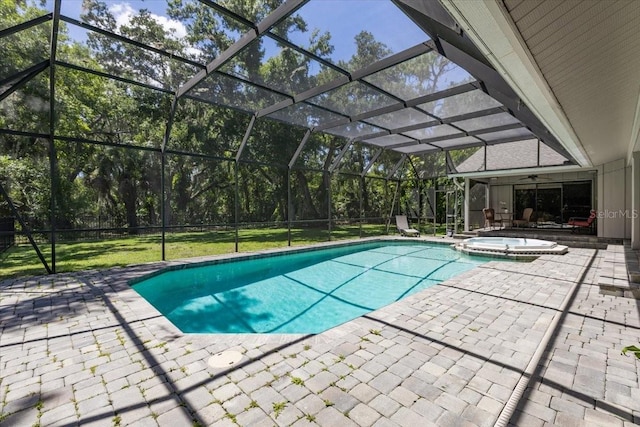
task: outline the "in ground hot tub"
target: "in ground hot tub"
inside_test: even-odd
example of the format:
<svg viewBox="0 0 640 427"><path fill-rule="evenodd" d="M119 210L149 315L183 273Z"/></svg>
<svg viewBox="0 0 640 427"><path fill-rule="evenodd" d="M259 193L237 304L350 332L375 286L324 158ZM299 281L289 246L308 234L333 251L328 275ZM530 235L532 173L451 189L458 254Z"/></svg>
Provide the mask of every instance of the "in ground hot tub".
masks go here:
<svg viewBox="0 0 640 427"><path fill-rule="evenodd" d="M475 237L466 239L461 242L454 245L457 250L468 253L482 255L490 255L515 256L519 255L528 256L533 256L545 254L563 254L567 252L568 246L559 245L555 242L537 239L502 237Z"/></svg>

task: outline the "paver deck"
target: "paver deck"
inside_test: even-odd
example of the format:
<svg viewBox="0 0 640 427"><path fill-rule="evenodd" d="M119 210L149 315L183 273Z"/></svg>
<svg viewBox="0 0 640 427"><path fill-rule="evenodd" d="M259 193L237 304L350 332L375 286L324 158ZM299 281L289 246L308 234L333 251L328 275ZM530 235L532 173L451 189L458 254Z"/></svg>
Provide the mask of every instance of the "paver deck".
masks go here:
<svg viewBox="0 0 640 427"><path fill-rule="evenodd" d="M597 279L604 252L590 249L572 249L565 255L545 255L530 263L493 261L391 305L317 335L184 335L128 286L128 280L159 269L164 263L113 269L0 281L0 424L14 426L112 426L117 425L158 426L400 426L585 425L622 426L640 423L640 360L621 354L621 347L640 343L639 300L599 294ZM207 362L212 355L228 350L239 350L244 356L239 363L227 368L212 368Z"/></svg>

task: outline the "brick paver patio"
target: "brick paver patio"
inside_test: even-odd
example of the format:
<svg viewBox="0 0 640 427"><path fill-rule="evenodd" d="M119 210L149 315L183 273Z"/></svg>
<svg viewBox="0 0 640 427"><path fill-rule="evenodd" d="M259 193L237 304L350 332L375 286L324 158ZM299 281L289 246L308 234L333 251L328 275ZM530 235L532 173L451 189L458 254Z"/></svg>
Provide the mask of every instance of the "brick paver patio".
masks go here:
<svg viewBox="0 0 640 427"><path fill-rule="evenodd" d="M543 256L530 263L493 261L377 311L317 335L183 335L128 286L128 281L166 265L161 263L115 269L0 281L0 424L14 426L193 426L401 426L584 425L622 426L640 423L640 360L620 354L621 347L640 343L640 301L600 294L596 277L605 251L572 248L567 255ZM232 349L244 355L239 363L227 368L213 368L207 363L212 355Z"/></svg>

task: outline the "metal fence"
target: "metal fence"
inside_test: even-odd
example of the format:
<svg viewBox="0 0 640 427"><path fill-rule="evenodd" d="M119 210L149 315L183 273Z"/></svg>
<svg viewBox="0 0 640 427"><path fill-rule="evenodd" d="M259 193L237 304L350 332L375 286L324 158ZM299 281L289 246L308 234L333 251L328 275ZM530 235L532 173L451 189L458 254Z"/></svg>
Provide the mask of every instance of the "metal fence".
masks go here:
<svg viewBox="0 0 640 427"><path fill-rule="evenodd" d="M0 218L0 253L2 253L12 246L16 243L15 235L15 219L12 217L6 217L4 218Z"/></svg>

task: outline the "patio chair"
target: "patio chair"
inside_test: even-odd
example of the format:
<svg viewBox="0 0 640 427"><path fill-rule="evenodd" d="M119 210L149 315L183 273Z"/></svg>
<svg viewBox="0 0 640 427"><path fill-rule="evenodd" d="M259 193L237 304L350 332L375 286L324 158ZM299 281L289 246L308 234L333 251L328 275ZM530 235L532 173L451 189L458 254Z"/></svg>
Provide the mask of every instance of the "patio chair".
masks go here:
<svg viewBox="0 0 640 427"><path fill-rule="evenodd" d="M533 213L533 208L525 208L523 212L523 215L521 219L517 219L512 222L513 226L516 227L523 226L527 227L529 226L531 217Z"/></svg>
<svg viewBox="0 0 640 427"><path fill-rule="evenodd" d="M410 228L406 215L396 215L396 225L398 230L402 236L411 236L420 237L420 233L417 229Z"/></svg>
<svg viewBox="0 0 640 427"><path fill-rule="evenodd" d="M591 234L594 226L594 222L596 218L596 211L592 209L588 218L580 217L571 217L568 221L568 225L572 226L571 232L574 233L582 229L587 229Z"/></svg>
<svg viewBox="0 0 640 427"><path fill-rule="evenodd" d="M484 216L485 220L484 227L488 226L492 228L496 225L494 224L500 224L501 228L503 223L502 219L496 219L495 214L495 212L493 208L484 208L483 211Z"/></svg>

